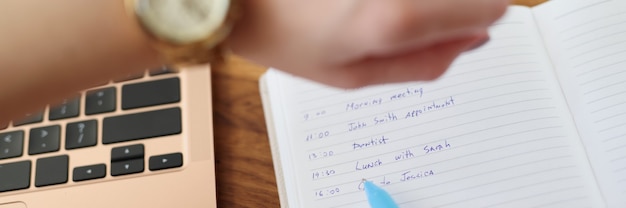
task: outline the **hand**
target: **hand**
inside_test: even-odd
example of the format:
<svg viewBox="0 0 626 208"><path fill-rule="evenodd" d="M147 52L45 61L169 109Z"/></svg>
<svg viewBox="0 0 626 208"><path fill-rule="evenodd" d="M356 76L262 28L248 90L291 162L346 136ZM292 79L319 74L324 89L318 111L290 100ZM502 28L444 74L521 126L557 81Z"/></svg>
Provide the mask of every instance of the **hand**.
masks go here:
<svg viewBox="0 0 626 208"><path fill-rule="evenodd" d="M509 0L314 0L304 1L282 0L244 0L244 18L237 24L229 41L234 52L250 60L323 83L338 87L352 88L375 84L421 80L431 80L440 76L460 53L487 40L487 27L501 16L508 6Z"/></svg>

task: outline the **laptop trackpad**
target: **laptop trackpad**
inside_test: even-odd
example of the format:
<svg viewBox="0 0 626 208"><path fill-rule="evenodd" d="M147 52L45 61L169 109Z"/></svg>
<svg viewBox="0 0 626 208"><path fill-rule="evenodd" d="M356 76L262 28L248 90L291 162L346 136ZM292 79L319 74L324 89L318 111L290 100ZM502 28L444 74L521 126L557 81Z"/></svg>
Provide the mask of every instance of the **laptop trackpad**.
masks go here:
<svg viewBox="0 0 626 208"><path fill-rule="evenodd" d="M0 208L27 208L26 204L25 204L22 202L11 202L13 203L0 204Z"/></svg>

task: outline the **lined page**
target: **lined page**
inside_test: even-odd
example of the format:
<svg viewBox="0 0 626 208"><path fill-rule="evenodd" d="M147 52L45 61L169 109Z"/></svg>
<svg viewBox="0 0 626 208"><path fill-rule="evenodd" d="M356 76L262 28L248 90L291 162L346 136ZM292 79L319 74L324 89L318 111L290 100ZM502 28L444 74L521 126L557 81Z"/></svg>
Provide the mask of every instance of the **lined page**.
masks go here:
<svg viewBox="0 0 626 208"><path fill-rule="evenodd" d="M587 148L598 179L601 183L603 190L611 207L626 207L626 197L626 1L556 1L538 8L537 17L551 51L558 74L581 135Z"/></svg>
<svg viewBox="0 0 626 208"><path fill-rule="evenodd" d="M284 175L285 192L291 207L368 207L361 179L371 180L388 190L401 207L595 207L603 204L580 141L535 26L530 10L524 7L512 7L506 17L492 27L490 42L480 49L464 54L441 79L436 81L385 85L346 91L326 87L273 70L266 75L277 133L277 142L280 160L277 173Z"/></svg>

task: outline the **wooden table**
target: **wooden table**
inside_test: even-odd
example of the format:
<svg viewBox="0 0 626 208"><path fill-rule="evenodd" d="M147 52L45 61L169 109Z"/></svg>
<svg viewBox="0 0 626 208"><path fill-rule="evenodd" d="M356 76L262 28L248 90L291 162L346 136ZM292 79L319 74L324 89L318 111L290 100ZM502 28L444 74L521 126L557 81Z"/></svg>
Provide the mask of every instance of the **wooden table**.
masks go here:
<svg viewBox="0 0 626 208"><path fill-rule="evenodd" d="M224 67L220 67L212 71L215 143L217 186L218 192L217 198L219 207L279 207L279 202L273 166L258 85L258 79L267 68L254 65L239 58L231 58Z"/></svg>
<svg viewBox="0 0 626 208"><path fill-rule="evenodd" d="M265 72L266 67L255 65L240 58L235 57L229 59L223 67L214 68L212 72L215 142L218 207L279 207L279 202L273 166L259 91L258 82L259 77ZM546 0L514 0L514 3L532 6L540 3Z"/></svg>

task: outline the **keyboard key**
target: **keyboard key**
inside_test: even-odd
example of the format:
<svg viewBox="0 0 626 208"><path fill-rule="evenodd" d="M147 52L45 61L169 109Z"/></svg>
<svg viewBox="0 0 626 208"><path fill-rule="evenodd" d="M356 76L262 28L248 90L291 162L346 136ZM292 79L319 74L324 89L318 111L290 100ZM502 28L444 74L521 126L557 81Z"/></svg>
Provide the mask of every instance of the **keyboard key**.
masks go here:
<svg viewBox="0 0 626 208"><path fill-rule="evenodd" d="M144 171L144 160L145 159L141 158L140 159L128 160L127 161L115 162L111 164L111 175L114 176L126 175L129 174L140 173Z"/></svg>
<svg viewBox="0 0 626 208"><path fill-rule="evenodd" d="M172 108L168 109L147 112L104 118L103 123L103 134L102 142L105 144L141 139L177 134L181 133L181 112L180 108Z"/></svg>
<svg viewBox="0 0 626 208"><path fill-rule="evenodd" d="M123 110L171 103L175 103L180 101L180 82L179 78L169 78L171 79L166 79L148 82L124 85L122 88L122 108Z"/></svg>
<svg viewBox="0 0 626 208"><path fill-rule="evenodd" d="M41 110L35 113L26 114L23 119L17 120L13 122L14 127L15 126L19 126L29 124L42 122L43 120L43 118L44 110Z"/></svg>
<svg viewBox="0 0 626 208"><path fill-rule="evenodd" d="M67 150L87 147L91 146L95 146L97 143L97 120L90 120L86 121L71 123L67 124L66 129L66 134L65 147Z"/></svg>
<svg viewBox="0 0 626 208"><path fill-rule="evenodd" d="M77 182L81 181L97 179L102 178L104 178L106 174L106 165L104 164L96 164L98 165L83 166L74 168L73 173L73 181Z"/></svg>
<svg viewBox="0 0 626 208"><path fill-rule="evenodd" d="M5 164L0 164L0 192L11 191L16 190L25 189L30 187L31 163L30 161L20 161L22 162L17 162Z"/></svg>
<svg viewBox="0 0 626 208"><path fill-rule="evenodd" d="M76 98L70 99L65 99L61 104L54 106L53 105L50 109L49 116L49 120L56 120L60 119L71 118L79 116L80 106L80 96L76 96Z"/></svg>
<svg viewBox="0 0 626 208"><path fill-rule="evenodd" d="M143 78L144 74L144 72L140 72L136 73L128 74L116 79L114 79L114 82L120 82L129 81L131 80Z"/></svg>
<svg viewBox="0 0 626 208"><path fill-rule="evenodd" d="M152 172L153 171L172 168L181 167L183 164L182 154L180 153L172 153L174 154L159 155L150 157L149 162L149 168Z"/></svg>
<svg viewBox="0 0 626 208"><path fill-rule="evenodd" d="M174 68L167 66L163 66L161 67L149 70L149 72L150 76L154 76L166 74L172 73L176 73L176 70Z"/></svg>
<svg viewBox="0 0 626 208"><path fill-rule="evenodd" d="M38 128L34 128L30 130L29 144L29 155L32 155L44 153L58 151L60 147L60 128L59 124L54 126L51 126Z"/></svg>
<svg viewBox="0 0 626 208"><path fill-rule="evenodd" d="M106 88L88 91L86 95L85 108L85 114L90 115L102 113L115 111L116 107L116 90L113 86L109 88Z"/></svg>
<svg viewBox="0 0 626 208"><path fill-rule="evenodd" d="M115 162L133 159L143 158L144 156L144 145L140 144L136 144L138 145L125 146L121 147L113 148L111 152L111 162Z"/></svg>
<svg viewBox="0 0 626 208"><path fill-rule="evenodd" d="M68 169L69 157L66 155L59 156L37 159L36 163L35 184L36 187L39 187L66 183L68 179Z"/></svg>
<svg viewBox="0 0 626 208"><path fill-rule="evenodd" d="M24 132L22 131L16 131L12 132L2 133L0 135L0 159L4 159L22 156L23 146L24 141L23 140L24 136Z"/></svg>

